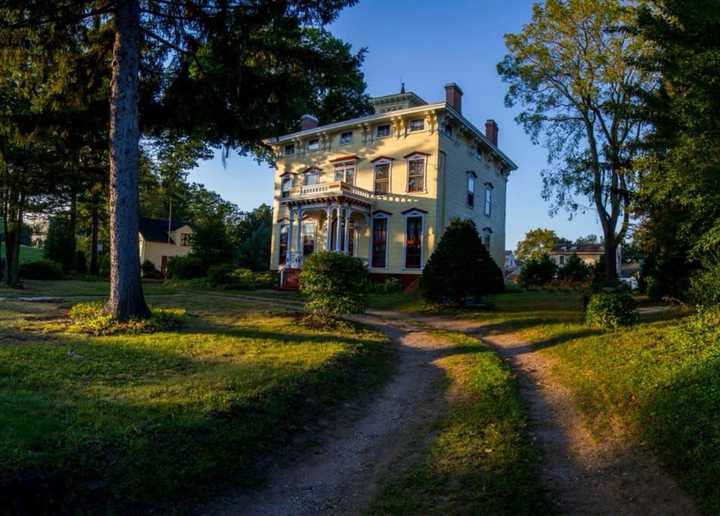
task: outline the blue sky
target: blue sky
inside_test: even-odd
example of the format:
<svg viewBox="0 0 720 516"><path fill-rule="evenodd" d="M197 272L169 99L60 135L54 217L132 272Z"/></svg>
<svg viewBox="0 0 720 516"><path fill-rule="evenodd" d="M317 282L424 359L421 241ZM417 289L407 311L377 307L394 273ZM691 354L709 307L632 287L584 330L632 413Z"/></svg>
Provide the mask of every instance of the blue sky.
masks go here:
<svg viewBox="0 0 720 516"><path fill-rule="evenodd" d="M531 17L532 0L414 0L361 0L357 6L345 10L330 28L335 35L352 44L355 49L367 47L368 51L364 69L369 95L375 96L398 92L403 81L408 89L430 102L444 100L444 83L456 82L464 89L463 114L481 128L489 117L499 123L499 147L519 165L508 184L507 234L506 248L513 249L528 229L548 226L562 236L573 239L591 233L602 234L594 211L575 215L571 221L564 211L552 218L549 214L549 204L541 198L542 183L540 173L547 163L546 151L541 147L533 145L521 127L514 122L517 110L504 107L505 85L497 75L496 65L506 53L503 37L506 32L517 32ZM191 173L190 179L205 185L246 210L272 201L272 171L266 164L259 165L253 159L232 155L223 167L220 157L204 162Z"/></svg>

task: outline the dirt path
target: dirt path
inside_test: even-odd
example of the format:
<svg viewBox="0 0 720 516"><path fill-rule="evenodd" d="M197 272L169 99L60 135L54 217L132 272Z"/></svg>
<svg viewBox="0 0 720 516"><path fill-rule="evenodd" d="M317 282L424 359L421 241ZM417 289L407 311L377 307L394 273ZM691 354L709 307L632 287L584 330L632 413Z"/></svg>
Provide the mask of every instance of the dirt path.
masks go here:
<svg viewBox="0 0 720 516"><path fill-rule="evenodd" d="M438 318L419 318L419 320L431 326L477 334L495 348L517 374L523 398L529 408L533 438L543 450L544 458L542 473L543 481L561 513L577 515L693 515L698 513L693 501L683 493L675 481L664 472L653 458L630 447L621 437L600 441L595 438L576 408L570 392L551 377L552 361L513 334L486 336L480 323Z"/></svg>
<svg viewBox="0 0 720 516"><path fill-rule="evenodd" d="M399 364L396 373L380 394L364 406L359 416L357 407L348 405L334 417L334 425L316 437L320 444L288 464L276 467L268 473L269 482L265 488L255 493L229 495L200 510L200 514L237 515L277 515L358 514L365 508L377 489L379 479L389 472L410 464L416 454L423 448L424 442L417 436L430 436L430 425L443 411L445 396L439 384L443 377L443 371L432 363L442 355L445 349L454 345L427 333L412 324L404 322L387 322L377 317L366 316L356 319L389 335L398 349Z"/></svg>

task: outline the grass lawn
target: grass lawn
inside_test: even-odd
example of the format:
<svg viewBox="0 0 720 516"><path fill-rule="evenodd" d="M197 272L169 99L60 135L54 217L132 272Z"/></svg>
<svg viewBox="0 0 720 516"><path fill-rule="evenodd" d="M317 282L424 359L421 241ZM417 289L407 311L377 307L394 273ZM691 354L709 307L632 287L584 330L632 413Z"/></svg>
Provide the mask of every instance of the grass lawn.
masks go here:
<svg viewBox="0 0 720 516"><path fill-rule="evenodd" d="M566 293L530 292L496 296L497 311L473 314L476 318L486 321L489 332L516 331L529 342L533 342L555 363L552 374L563 384L572 390L579 408L599 436L626 439L638 446L648 446L694 497L706 514L720 514L720 364L720 316L717 312L703 316L694 316L677 309L670 312L643 316L637 326L613 332L601 332L583 326L579 296Z"/></svg>
<svg viewBox="0 0 720 516"><path fill-rule="evenodd" d="M184 329L157 334L95 337L66 333L57 319L70 304L0 302L0 505L29 513L146 511L151 507L165 512L178 509L227 486L225 480L241 486L255 485L263 479L257 460L274 457L291 435L343 400L378 387L390 372L391 352L385 336L357 328L335 333L303 327L292 314L265 311L250 304L182 290L173 296L152 298L154 306L183 307L189 313ZM30 289L46 294L64 283L66 291L100 292L94 282L82 287L71 282L53 282L49 289L37 282Z"/></svg>
<svg viewBox="0 0 720 516"><path fill-rule="evenodd" d="M514 377L499 357L477 339L457 333L441 332L442 337L455 341L457 345L448 356L435 363L447 373L450 403L447 414L438 421L432 441L420 463L398 477L391 479L374 502L369 514L484 514L548 514L549 506L539 483L538 470L540 457L526 434L527 420Z"/></svg>
<svg viewBox="0 0 720 516"><path fill-rule="evenodd" d="M44 259L44 249L30 246L22 245L20 247L20 263L32 262ZM4 257L5 249L4 243L3 245L0 245L0 258Z"/></svg>

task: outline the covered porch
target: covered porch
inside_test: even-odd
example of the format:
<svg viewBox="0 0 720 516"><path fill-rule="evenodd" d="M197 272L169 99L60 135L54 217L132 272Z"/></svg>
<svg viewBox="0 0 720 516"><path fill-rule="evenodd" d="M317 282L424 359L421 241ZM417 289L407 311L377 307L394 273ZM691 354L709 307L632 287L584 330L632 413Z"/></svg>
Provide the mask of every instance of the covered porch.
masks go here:
<svg viewBox="0 0 720 516"><path fill-rule="evenodd" d="M290 197L282 203L287 209L287 221L280 227L279 268L281 275L281 285L286 288L297 288L299 274L304 258L317 251L324 250L339 252L367 261L371 253L370 222L372 203L369 192L359 192L356 187L352 187L356 195L348 195L340 189L337 195L315 196L308 198L301 196Z"/></svg>

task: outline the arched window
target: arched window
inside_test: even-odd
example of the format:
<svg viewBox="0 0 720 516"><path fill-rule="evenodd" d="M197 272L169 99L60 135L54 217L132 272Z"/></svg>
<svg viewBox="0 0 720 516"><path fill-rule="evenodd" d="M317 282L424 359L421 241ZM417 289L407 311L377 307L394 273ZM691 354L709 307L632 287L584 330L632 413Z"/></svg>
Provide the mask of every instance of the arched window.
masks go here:
<svg viewBox="0 0 720 516"><path fill-rule="evenodd" d="M387 248L389 213L380 211L374 214L372 218L372 253L370 262L372 268L385 268L388 266L387 259Z"/></svg>
<svg viewBox="0 0 720 516"><path fill-rule="evenodd" d="M467 204L470 208L474 208L475 194L476 174L472 171L468 171L466 175L467 175Z"/></svg>
<svg viewBox="0 0 720 516"><path fill-rule="evenodd" d="M305 186L318 184L319 180L320 172L317 168L312 168L307 170L303 174L303 183Z"/></svg>
<svg viewBox="0 0 720 516"><path fill-rule="evenodd" d="M493 191L493 187L492 183L487 182L489 183L485 183L484 198L484 215L490 217L492 213Z"/></svg>

